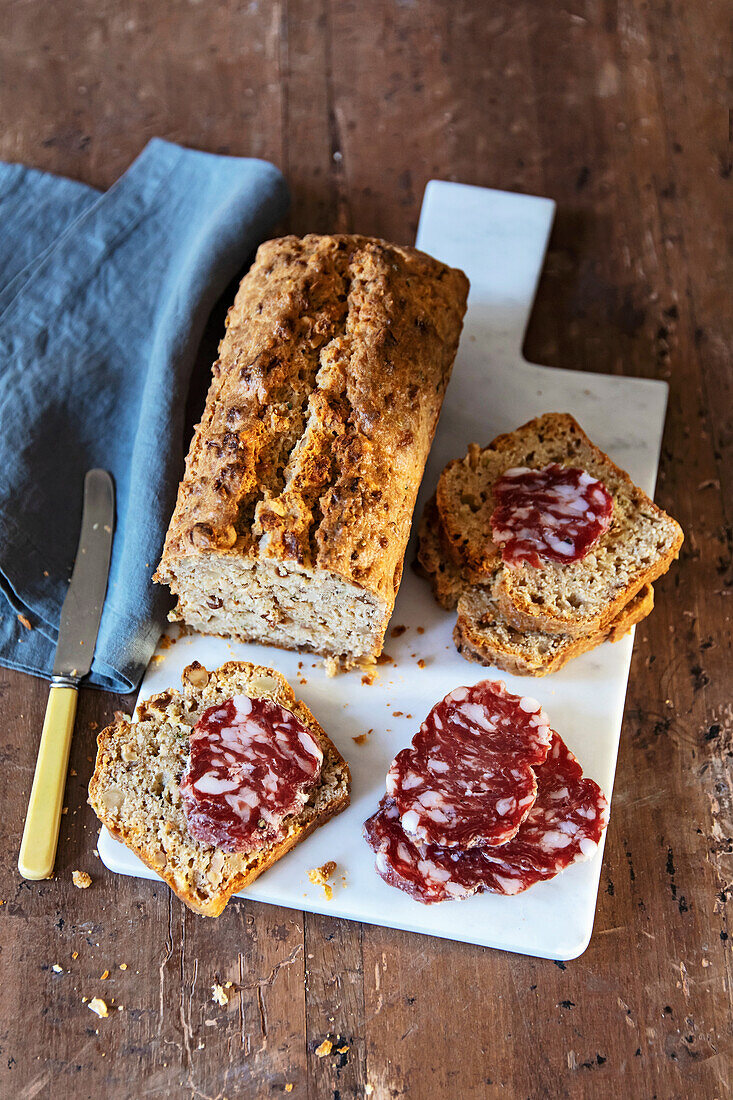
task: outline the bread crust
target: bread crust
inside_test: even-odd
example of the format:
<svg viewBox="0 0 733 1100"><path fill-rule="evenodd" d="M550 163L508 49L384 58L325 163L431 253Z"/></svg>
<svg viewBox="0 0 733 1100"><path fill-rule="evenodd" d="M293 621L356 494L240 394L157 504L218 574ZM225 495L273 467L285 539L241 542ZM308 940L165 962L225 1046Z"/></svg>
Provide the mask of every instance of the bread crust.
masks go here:
<svg viewBox="0 0 733 1100"><path fill-rule="evenodd" d="M144 864L162 878L191 910L205 916L219 916L231 896L247 886L317 828L349 806L351 777L348 765L304 703L296 698L285 678L275 670L245 662L228 662L211 673L195 662L183 671L183 693L173 690L156 694L138 705L133 723L122 716L99 733L96 766L89 785L89 801L101 821L115 838L130 848ZM153 804L161 816L147 832L138 814L125 820L109 795L123 788L125 780L122 751L129 742L134 723L158 723L159 728L168 719L180 724L182 729L191 728L198 714L212 704L248 686L250 695L270 698L293 712L317 739L323 753L321 778L303 810L285 821L286 834L276 843L249 855L224 853L189 836L182 838L187 854L199 860L216 855L227 875L207 893L182 880L172 859L161 860L160 828L171 802L178 811L178 781L187 761L184 748L172 767L178 773L165 789L165 796ZM158 760L154 752L148 761L151 784ZM178 813L179 830L183 813Z"/></svg>
<svg viewBox="0 0 733 1100"><path fill-rule="evenodd" d="M414 504L459 340L469 287L465 275L416 250L363 236L286 237L262 244L230 310L203 416L193 437L160 564L154 579L180 594L177 563L205 555L295 563L307 570L325 570L381 598L384 633L399 585ZM178 612L186 619L185 599Z"/></svg>

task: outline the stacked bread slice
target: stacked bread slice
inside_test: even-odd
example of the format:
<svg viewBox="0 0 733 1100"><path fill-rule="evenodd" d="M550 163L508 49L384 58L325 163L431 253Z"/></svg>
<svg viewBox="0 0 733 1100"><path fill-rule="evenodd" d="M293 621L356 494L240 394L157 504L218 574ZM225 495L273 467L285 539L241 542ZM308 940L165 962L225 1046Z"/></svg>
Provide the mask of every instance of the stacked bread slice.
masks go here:
<svg viewBox="0 0 733 1100"><path fill-rule="evenodd" d="M545 675L562 667L569 660L607 640L616 641L653 610L652 582L665 573L678 554L684 537L681 528L592 443L571 415L550 412L481 448L472 444L465 458L449 463L440 478L435 497L427 505L420 524L418 561L440 605L459 612L453 638L465 658L521 675ZM611 525L581 560L566 562L542 560L538 566L526 562L507 564L491 535L491 518L495 505L493 486L509 468L541 469L553 463L581 469L602 483L614 499Z"/></svg>

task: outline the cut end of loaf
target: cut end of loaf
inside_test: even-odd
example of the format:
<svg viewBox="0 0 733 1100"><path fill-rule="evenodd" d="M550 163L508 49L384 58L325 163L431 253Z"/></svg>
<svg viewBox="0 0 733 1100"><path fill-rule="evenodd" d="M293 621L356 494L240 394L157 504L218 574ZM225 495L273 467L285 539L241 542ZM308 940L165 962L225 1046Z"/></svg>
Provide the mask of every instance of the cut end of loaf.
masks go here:
<svg viewBox="0 0 733 1100"><path fill-rule="evenodd" d="M295 562L254 559L235 554L223 555L219 552L210 556L203 554L177 559L166 580L179 600L173 615L200 633L218 635L295 650L315 652L332 659L345 668L380 655L391 608L385 599L329 571L306 569Z"/></svg>

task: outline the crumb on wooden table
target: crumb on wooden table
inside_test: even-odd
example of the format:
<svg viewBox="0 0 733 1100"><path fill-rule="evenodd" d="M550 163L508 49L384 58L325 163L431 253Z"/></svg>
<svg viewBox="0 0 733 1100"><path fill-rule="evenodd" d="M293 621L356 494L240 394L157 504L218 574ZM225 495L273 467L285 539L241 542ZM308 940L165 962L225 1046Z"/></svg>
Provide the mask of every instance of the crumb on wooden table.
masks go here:
<svg viewBox="0 0 733 1100"><path fill-rule="evenodd" d="M109 1014L107 1005L104 1000L98 997L93 997L88 1003L87 1007L101 1018L107 1018Z"/></svg>
<svg viewBox="0 0 733 1100"><path fill-rule="evenodd" d="M320 1058L327 1056L332 1052L333 1044L330 1039L326 1038L316 1049L315 1052L316 1056Z"/></svg>
<svg viewBox="0 0 733 1100"><path fill-rule="evenodd" d="M124 963L120 963L122 964L119 964L119 968L122 972L128 969L128 964Z"/></svg>
<svg viewBox="0 0 733 1100"><path fill-rule="evenodd" d="M105 969L102 974L100 978L100 980L105 980L109 978L110 973L109 969Z"/></svg>
<svg viewBox="0 0 733 1100"><path fill-rule="evenodd" d="M285 1091L289 1093L292 1092L293 1088L293 1084L291 1083L286 1083L284 1087Z"/></svg>
<svg viewBox="0 0 733 1100"><path fill-rule="evenodd" d="M220 983L216 982L212 986L212 1000L216 1003L223 1007L227 1005L229 1001L229 996L224 987Z"/></svg>
<svg viewBox="0 0 733 1100"><path fill-rule="evenodd" d="M318 868L313 868L308 871L308 877L311 883L318 885L323 887L326 899L329 901L333 898L333 890L328 881L333 874L337 867L337 862L330 860Z"/></svg>
<svg viewBox="0 0 733 1100"><path fill-rule="evenodd" d="M337 1048L337 1053L342 1054L348 1052L350 1048L349 1045L345 1044L340 1047Z"/></svg>
<svg viewBox="0 0 733 1100"><path fill-rule="evenodd" d="M86 889L90 887L92 883L91 876L86 871L74 870L72 873L72 879L74 886L80 889Z"/></svg>

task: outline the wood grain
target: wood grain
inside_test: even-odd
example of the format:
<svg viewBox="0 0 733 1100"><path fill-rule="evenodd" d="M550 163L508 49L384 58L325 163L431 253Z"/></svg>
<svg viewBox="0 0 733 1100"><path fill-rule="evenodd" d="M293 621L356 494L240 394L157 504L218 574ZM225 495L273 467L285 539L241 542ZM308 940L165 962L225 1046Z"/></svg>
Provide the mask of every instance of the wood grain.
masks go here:
<svg viewBox="0 0 733 1100"><path fill-rule="evenodd" d="M657 587L656 610L637 635L594 939L581 960L557 964L254 904L233 903L217 923L194 918L154 884L110 876L94 854L96 823L85 801L95 733L128 700L82 692L55 880L23 884L14 867L47 690L42 682L0 669L5 734L0 751L1 871L0 1095L11 1097L378 1097L555 1097L728 1095L731 1054L729 902L733 872L731 625L733 606L733 395L730 242L731 151L724 91L731 53L727 5L591 0L568 7L540 3L421 2L140 3L2 1L0 156L107 187L154 134L209 150L266 157L283 167L293 191L292 231L353 230L412 241L424 185L432 177L550 195L559 211L525 349L530 359L551 365L665 378L672 387L657 497L688 533L680 562ZM190 408L195 416L222 309L212 319ZM100 1021L82 1000L95 995L122 1009ZM70 884L73 868L89 870L94 884L84 892ZM225 1006L211 1000L215 982L226 988ZM333 1053L314 1053L327 1036Z"/></svg>

